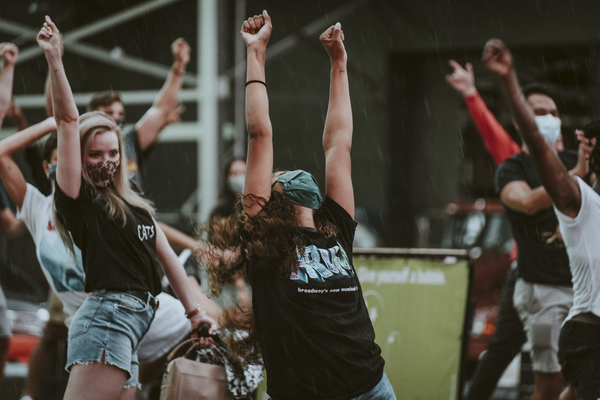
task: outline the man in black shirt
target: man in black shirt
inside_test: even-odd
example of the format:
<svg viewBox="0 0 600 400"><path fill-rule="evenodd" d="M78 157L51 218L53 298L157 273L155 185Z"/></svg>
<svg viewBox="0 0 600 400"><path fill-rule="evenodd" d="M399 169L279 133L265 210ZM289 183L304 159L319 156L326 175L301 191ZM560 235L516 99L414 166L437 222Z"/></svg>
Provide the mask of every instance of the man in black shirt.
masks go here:
<svg viewBox="0 0 600 400"><path fill-rule="evenodd" d="M573 295L568 257L558 229L558 223L550 198L542 186L529 153L527 145L523 144L522 151L501 164L496 173L496 189L505 207L518 247L518 271L520 276L515 288L514 305L523 322L530 343L535 379L534 399L558 399L562 388L562 377L557 355L560 328L572 304ZM548 143L552 146L559 139L561 123L556 105L549 93L543 86L531 85L523 89L524 96L536 115L536 123ZM559 151L559 157L572 174L582 176L586 173L585 158L579 157L575 151Z"/></svg>

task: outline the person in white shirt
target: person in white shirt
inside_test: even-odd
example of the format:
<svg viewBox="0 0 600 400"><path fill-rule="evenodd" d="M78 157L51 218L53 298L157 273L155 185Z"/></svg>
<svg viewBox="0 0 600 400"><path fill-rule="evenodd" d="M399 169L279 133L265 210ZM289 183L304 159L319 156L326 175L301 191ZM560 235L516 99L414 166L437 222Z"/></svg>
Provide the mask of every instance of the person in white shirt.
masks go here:
<svg viewBox="0 0 600 400"><path fill-rule="evenodd" d="M600 226L600 184L596 178L592 188L580 178L571 176L536 124L533 110L529 107L521 91L514 67L511 53L500 40L492 39L485 46L483 60L488 68L500 76L506 88L516 122L529 148L542 184L552 199L559 222L561 232L569 257L574 293L573 305L561 329L559 341L559 358L564 378L570 383L568 388L560 398L600 399L600 236L598 231ZM584 127L585 135L577 135L580 140L579 151L585 155L590 154L588 176L600 174L600 143L595 136L600 136L600 121Z"/></svg>

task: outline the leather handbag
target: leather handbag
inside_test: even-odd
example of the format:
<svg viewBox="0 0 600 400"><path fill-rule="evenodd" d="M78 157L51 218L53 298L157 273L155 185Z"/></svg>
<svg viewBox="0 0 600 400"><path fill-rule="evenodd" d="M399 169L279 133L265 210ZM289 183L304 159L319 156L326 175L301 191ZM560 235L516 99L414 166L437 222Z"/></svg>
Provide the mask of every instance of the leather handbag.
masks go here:
<svg viewBox="0 0 600 400"><path fill-rule="evenodd" d="M160 400L233 400L234 398L228 387L228 382L224 365L218 365L203 363L190 359L191 355L195 354L194 350L199 346L199 342L197 338L192 338L184 341L175 348L169 355L167 359L168 363L163 378L161 388ZM183 347L192 344L182 357L174 358L178 351Z"/></svg>

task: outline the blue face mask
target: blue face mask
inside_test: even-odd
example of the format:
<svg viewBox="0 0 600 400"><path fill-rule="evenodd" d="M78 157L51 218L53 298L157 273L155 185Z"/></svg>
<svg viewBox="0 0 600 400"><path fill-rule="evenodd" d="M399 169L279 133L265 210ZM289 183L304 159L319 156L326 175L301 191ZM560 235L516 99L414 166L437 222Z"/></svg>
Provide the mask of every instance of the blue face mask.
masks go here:
<svg viewBox="0 0 600 400"><path fill-rule="evenodd" d="M47 175L48 179L51 181L55 181L56 179L57 163L56 163L49 165L49 171Z"/></svg>
<svg viewBox="0 0 600 400"><path fill-rule="evenodd" d="M322 201L322 197L315 179L310 173L302 170L296 170L280 175L275 181L283 183L283 189L282 193L288 201L301 206L316 210L320 207Z"/></svg>

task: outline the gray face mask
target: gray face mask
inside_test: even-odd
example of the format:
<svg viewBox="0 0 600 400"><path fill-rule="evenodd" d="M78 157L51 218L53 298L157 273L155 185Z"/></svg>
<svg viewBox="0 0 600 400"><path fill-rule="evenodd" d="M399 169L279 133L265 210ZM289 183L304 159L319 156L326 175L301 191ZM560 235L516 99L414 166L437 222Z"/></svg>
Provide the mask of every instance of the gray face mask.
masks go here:
<svg viewBox="0 0 600 400"><path fill-rule="evenodd" d="M55 181L56 179L57 163L53 163L55 164L50 164L49 169L49 173L48 171L47 178L51 181Z"/></svg>
<svg viewBox="0 0 600 400"><path fill-rule="evenodd" d="M232 178L229 178L227 182L227 186L231 192L236 194L244 192L243 191L243 190L245 179L245 175L239 175Z"/></svg>
<svg viewBox="0 0 600 400"><path fill-rule="evenodd" d="M322 202L322 197L315 178L308 172L301 170L296 170L280 175L275 181L283 183L283 189L282 193L286 199L292 203L315 210L319 209Z"/></svg>

